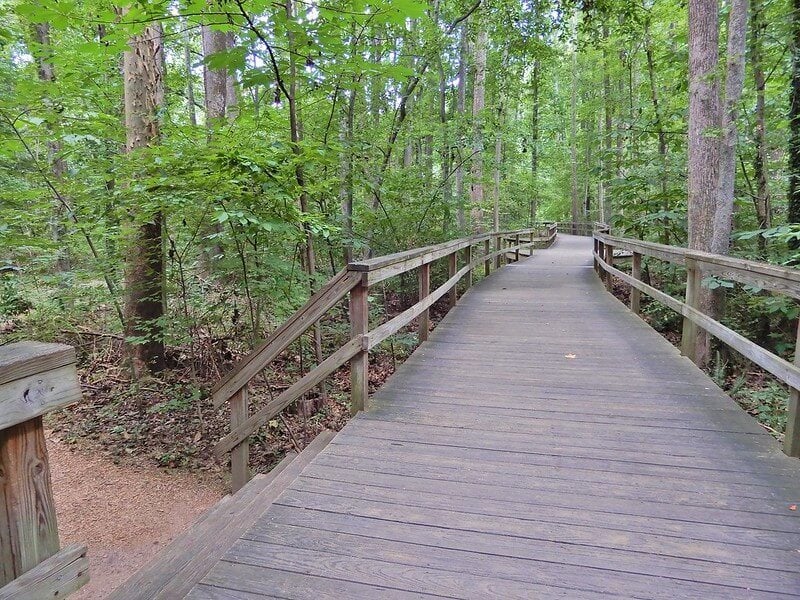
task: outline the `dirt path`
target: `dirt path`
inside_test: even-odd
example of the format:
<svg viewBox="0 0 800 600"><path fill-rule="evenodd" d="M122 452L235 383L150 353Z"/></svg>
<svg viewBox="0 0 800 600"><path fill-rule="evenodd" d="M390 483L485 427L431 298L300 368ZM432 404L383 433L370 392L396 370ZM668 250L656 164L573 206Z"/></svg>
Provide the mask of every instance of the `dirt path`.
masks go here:
<svg viewBox="0 0 800 600"><path fill-rule="evenodd" d="M158 470L116 464L104 457L93 456L85 451L74 451L62 442L48 436L52 478L62 547L70 542L87 542L89 549L91 582L70 599L91 600L105 598L112 590L153 557L154 553L193 523L199 515L221 498L224 493L220 483L203 481L189 474L170 474Z"/></svg>

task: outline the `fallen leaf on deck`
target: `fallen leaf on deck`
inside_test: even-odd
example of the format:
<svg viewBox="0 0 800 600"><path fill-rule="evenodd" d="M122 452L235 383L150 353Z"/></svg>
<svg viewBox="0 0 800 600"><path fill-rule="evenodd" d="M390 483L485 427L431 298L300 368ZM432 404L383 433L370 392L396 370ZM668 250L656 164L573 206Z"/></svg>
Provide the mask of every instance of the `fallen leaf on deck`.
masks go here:
<svg viewBox="0 0 800 600"><path fill-rule="evenodd" d="M571 354L565 354L565 358L572 359L576 358L576 356L577 355L569 353Z"/></svg>

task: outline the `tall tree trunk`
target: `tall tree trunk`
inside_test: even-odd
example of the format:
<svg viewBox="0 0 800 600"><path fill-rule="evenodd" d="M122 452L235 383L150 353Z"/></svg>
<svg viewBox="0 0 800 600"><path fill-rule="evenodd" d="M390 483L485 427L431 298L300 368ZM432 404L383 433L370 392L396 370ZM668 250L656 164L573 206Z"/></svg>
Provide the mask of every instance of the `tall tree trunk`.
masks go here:
<svg viewBox="0 0 800 600"><path fill-rule="evenodd" d="M440 58L438 65L439 88L438 93L438 105L439 119L441 127L441 140L440 161L442 196L442 205L446 207L447 215L449 218L452 204L452 182L451 177L452 157L449 122L447 108L447 82L444 64L444 60ZM453 225L449 220L444 225L449 228Z"/></svg>
<svg viewBox="0 0 800 600"><path fill-rule="evenodd" d="M655 72L655 64L649 27L650 23L649 15L645 18L644 29L644 37L650 87L651 102L653 106L658 143L658 151L660 159L660 175L662 203L662 211L667 212L670 208L668 193L668 180L669 176L667 150L666 135L661 107L659 101ZM662 223L663 230L660 237L663 244L669 244L669 219L665 217Z"/></svg>
<svg viewBox="0 0 800 600"><path fill-rule="evenodd" d="M485 98L486 68L488 37L488 33L482 18L477 23L478 30L474 53L475 71L473 90L472 112L474 127L473 152L471 174L471 193L470 197L473 226L477 224L480 229L482 219L480 218L484 197L484 159L483 155L484 145L484 120Z"/></svg>
<svg viewBox="0 0 800 600"><path fill-rule="evenodd" d="M55 70L52 61L52 54L53 50L50 37L50 28L48 23L34 24L33 31L38 48L36 54L37 71L39 80L46 84L53 84L56 80ZM52 240L56 247L57 257L55 263L55 270L59 273L69 272L71 268L68 248L65 243L64 208L59 198L54 198L50 229ZM51 139L47 141L48 159L49 166L55 182L61 181L66 173L67 165L62 155L62 148L61 143L56 136L54 123L48 121L47 125ZM48 102L51 100L47 91Z"/></svg>
<svg viewBox="0 0 800 600"><path fill-rule="evenodd" d="M499 110L497 131L495 133L495 142L493 184L493 221L492 223L493 231L498 232L500 229L500 205L501 183L501 168L503 155L502 123L503 119L502 106Z"/></svg>
<svg viewBox="0 0 800 600"><path fill-rule="evenodd" d="M192 68L191 49L191 34L188 22L184 21L182 25L185 29L184 36L184 65L186 81L187 106L189 117L190 126L197 127L197 114L195 102L194 84Z"/></svg>
<svg viewBox="0 0 800 600"><path fill-rule="evenodd" d="M577 58L577 51L573 51L571 58L571 77L570 100L570 149L571 217L573 225L572 233L576 235L577 231L575 224L580 221L580 202L578 185L577 158L577 71L578 67Z"/></svg>
<svg viewBox="0 0 800 600"><path fill-rule="evenodd" d="M688 202L689 248L711 252L714 229L715 212L718 195L720 156L719 134L721 127L721 116L718 77L718 53L719 33L718 14L719 8L717 0L689 0L689 112L688 135ZM699 364L707 364L709 355L709 339L707 335L699 335L695 351L695 361ZM711 311L711 296L704 287L700 292L700 305L702 310Z"/></svg>
<svg viewBox="0 0 800 600"><path fill-rule="evenodd" d="M600 220L604 223L609 223L611 216L611 203L607 196L607 188L611 179L612 142L613 110L611 95L610 63L608 47L609 28L607 23L603 23L603 37L604 41L603 52L603 85L604 125L602 171L601 183L599 190Z"/></svg>
<svg viewBox="0 0 800 600"><path fill-rule="evenodd" d="M540 135L539 115L540 107L540 95L539 91L541 70L539 58L534 60L533 68L532 81L531 138L530 148L531 192L529 221L530 227L536 222L539 198L538 189L539 134Z"/></svg>
<svg viewBox="0 0 800 600"><path fill-rule="evenodd" d="M227 33L214 29L204 23L201 27L201 41L204 60L203 72L205 121L209 141L213 136L215 130L224 124L228 106L227 69L223 68L212 69L208 63L210 58L217 54L225 52L228 48L228 37ZM214 221L204 230L207 245L202 252L200 259L203 273L207 276L212 273L214 261L224 253L219 241L222 228L218 222ZM257 324L254 323L253 337L258 337Z"/></svg>
<svg viewBox="0 0 800 600"><path fill-rule="evenodd" d="M790 133L788 151L789 157L788 222L792 224L800 224L800 0L793 0L792 25L792 55L791 88L789 118L789 127ZM790 249L797 250L800 246L800 240L791 240Z"/></svg>
<svg viewBox="0 0 800 600"><path fill-rule="evenodd" d="M457 138L459 142L459 148L463 148L463 142L465 138L465 122L467 75L468 47L467 24L463 23L461 27L459 50L457 101L456 109L458 117L458 127ZM456 179L456 195L457 223L459 231L463 232L466 228L465 202L464 165L465 157L460 157L457 163L455 175Z"/></svg>
<svg viewBox="0 0 800 600"><path fill-rule="evenodd" d="M730 236L732 228L736 166L737 129L738 107L743 89L745 69L746 35L748 12L748 0L732 0L729 12L727 40L727 61L723 111L721 118L722 123L720 143L720 166L717 203L714 218L714 225L711 251L718 254L728 254L730 247Z"/></svg>
<svg viewBox="0 0 800 600"><path fill-rule="evenodd" d="M125 278L125 304L126 336L138 338L144 342L134 344L131 350L134 367L139 373L145 370L158 371L164 368L163 324L165 283L164 278L163 225L163 212L157 209L146 215L139 216L133 224L126 255ZM164 63L162 27L159 23L147 27L142 33L131 38L128 49L124 52L123 61L126 138L126 152L131 153L138 149L159 143L160 135L159 115L164 105Z"/></svg>
<svg viewBox="0 0 800 600"><path fill-rule="evenodd" d="M345 107L342 113L342 123L340 127L340 138L343 148L341 155L340 172L341 179L340 198L343 221L343 232L345 239L343 256L345 264L352 262L353 258L353 202L354 198L353 179L353 139L357 83L354 77L353 86L349 93Z"/></svg>
<svg viewBox="0 0 800 600"><path fill-rule="evenodd" d="M711 252L719 173L720 155L719 132L721 128L720 103L717 68L719 35L718 18L718 0L689 0L689 112L688 135L688 206L689 248Z"/></svg>
<svg viewBox="0 0 800 600"><path fill-rule="evenodd" d="M214 55L226 52L229 48L230 36L225 32L217 30L208 25L201 25L202 46L205 63L203 68L205 97L206 125L211 130L221 124L220 122L225 118L228 112L229 100L229 77L227 68L211 68L208 63L209 59ZM235 93L231 98L235 105Z"/></svg>
<svg viewBox="0 0 800 600"><path fill-rule="evenodd" d="M751 43L751 56L756 94L755 129L753 136L756 144L756 153L754 159L754 171L757 188L756 196L754 202L759 229L766 229L771 227L771 205L767 174L768 162L766 131L766 111L765 96L766 78L763 65L762 44L763 33L766 27L764 20L762 0L752 0ZM758 241L762 254L765 259L766 238L760 235Z"/></svg>

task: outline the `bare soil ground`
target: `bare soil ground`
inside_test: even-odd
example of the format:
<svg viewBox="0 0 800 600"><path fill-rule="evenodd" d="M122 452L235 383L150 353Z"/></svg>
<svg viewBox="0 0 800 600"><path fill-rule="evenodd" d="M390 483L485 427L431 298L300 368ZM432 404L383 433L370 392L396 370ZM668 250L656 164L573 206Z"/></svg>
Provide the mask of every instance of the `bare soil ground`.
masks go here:
<svg viewBox="0 0 800 600"><path fill-rule="evenodd" d="M117 465L111 459L85 448L75 450L52 435L47 435L54 493L62 547L71 542L84 542L88 544L91 582L71 598L78 600L91 600L103 598L152 558L154 554L187 528L209 507L216 503L225 493L221 479L208 476L203 477L184 471L165 471L152 466L123 463Z"/></svg>

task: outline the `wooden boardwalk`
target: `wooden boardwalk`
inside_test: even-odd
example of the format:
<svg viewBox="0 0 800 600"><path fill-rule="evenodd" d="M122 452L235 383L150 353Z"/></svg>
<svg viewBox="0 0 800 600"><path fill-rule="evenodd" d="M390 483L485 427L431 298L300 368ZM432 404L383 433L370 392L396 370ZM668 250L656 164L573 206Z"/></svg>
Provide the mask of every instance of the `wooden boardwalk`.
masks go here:
<svg viewBox="0 0 800 600"><path fill-rule="evenodd" d="M723 599L800 597L800 509L800 462L783 455L776 442L676 349L604 291L591 267L591 239L561 236L555 246L500 271L473 287L373 399L373 409L351 421L189 594L192 599L245 598L327 599L367 598L562 598Z"/></svg>

